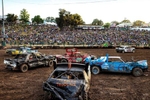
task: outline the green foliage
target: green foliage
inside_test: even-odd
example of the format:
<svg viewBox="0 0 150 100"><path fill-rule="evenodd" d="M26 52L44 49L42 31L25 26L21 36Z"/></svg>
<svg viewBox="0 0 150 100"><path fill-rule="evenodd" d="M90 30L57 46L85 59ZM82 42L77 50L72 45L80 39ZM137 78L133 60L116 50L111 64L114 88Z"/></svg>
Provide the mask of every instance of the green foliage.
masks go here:
<svg viewBox="0 0 150 100"><path fill-rule="evenodd" d="M125 19L121 22L119 23L131 23L130 20L126 19Z"/></svg>
<svg viewBox="0 0 150 100"><path fill-rule="evenodd" d="M110 27L110 23L106 23L102 26L105 28L109 28Z"/></svg>
<svg viewBox="0 0 150 100"><path fill-rule="evenodd" d="M98 25L102 26L104 24L102 20L94 19L92 23L92 25Z"/></svg>
<svg viewBox="0 0 150 100"><path fill-rule="evenodd" d="M56 19L53 17L48 17L44 20L47 22L52 22L56 23Z"/></svg>
<svg viewBox="0 0 150 100"><path fill-rule="evenodd" d="M6 16L7 16L6 21L12 23L17 21L18 17L17 15L8 13Z"/></svg>
<svg viewBox="0 0 150 100"><path fill-rule="evenodd" d="M133 22L133 26L139 26L139 27L143 25L145 22L140 20L137 20Z"/></svg>
<svg viewBox="0 0 150 100"><path fill-rule="evenodd" d="M36 15L38 16L33 16L35 17L31 19L32 21L32 23L34 23L38 24L43 23L43 19L39 16L41 15Z"/></svg>
<svg viewBox="0 0 150 100"><path fill-rule="evenodd" d="M58 26L62 29L64 27L72 27L73 28L77 26L77 25L84 24L84 22L79 14L72 14L68 11L67 11L64 9L59 9L59 16L60 17L56 18L56 22Z"/></svg>
<svg viewBox="0 0 150 100"><path fill-rule="evenodd" d="M110 23L117 25L119 25L119 22L117 21L113 21Z"/></svg>
<svg viewBox="0 0 150 100"><path fill-rule="evenodd" d="M29 22L29 18L30 16L27 11L26 9L22 9L20 13L20 19L22 22L23 23Z"/></svg>

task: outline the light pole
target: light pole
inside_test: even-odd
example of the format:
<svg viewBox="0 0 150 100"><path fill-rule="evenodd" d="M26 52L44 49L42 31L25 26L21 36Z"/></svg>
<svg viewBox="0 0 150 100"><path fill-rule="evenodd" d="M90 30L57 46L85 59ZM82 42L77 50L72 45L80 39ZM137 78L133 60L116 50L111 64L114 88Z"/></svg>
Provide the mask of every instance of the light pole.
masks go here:
<svg viewBox="0 0 150 100"><path fill-rule="evenodd" d="M4 19L4 7L3 0L2 1L2 45L1 43L2 47L6 46L5 39L5 32Z"/></svg>

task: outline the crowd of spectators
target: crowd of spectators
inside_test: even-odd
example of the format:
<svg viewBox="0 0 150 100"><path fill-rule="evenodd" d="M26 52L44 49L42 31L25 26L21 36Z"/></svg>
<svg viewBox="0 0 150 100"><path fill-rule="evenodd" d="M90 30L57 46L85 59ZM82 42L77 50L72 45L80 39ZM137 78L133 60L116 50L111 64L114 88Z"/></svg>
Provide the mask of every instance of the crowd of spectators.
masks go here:
<svg viewBox="0 0 150 100"><path fill-rule="evenodd" d="M102 45L107 42L110 45L122 45L126 44L131 45L150 45L150 31L140 30L127 30L119 29L119 30L114 28L112 29L94 30L73 29L71 31L68 27L61 30L56 26L50 25L29 25L25 26L13 25L6 25L5 27L5 31L6 43L12 45L18 45L16 44L22 45L26 44L35 45L39 44L42 45L55 45L53 44L61 45L59 44L66 45Z"/></svg>

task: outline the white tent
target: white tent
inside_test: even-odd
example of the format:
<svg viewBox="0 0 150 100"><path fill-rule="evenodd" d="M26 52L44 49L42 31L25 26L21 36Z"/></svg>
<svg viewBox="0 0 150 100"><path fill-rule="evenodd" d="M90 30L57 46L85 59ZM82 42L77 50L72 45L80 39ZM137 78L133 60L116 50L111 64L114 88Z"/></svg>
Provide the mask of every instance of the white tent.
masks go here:
<svg viewBox="0 0 150 100"><path fill-rule="evenodd" d="M47 25L52 25L57 26L57 24L53 22L48 22L44 21L44 24Z"/></svg>
<svg viewBox="0 0 150 100"><path fill-rule="evenodd" d="M117 27L121 27L132 26L132 23L122 23L118 25L117 26Z"/></svg>

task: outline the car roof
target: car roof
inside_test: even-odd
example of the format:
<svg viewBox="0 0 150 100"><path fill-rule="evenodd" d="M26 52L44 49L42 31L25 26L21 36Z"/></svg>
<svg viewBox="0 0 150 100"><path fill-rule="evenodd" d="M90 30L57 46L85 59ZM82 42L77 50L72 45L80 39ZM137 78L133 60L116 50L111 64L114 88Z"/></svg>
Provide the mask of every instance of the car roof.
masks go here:
<svg viewBox="0 0 150 100"><path fill-rule="evenodd" d="M124 45L119 46L122 47L130 47L132 46Z"/></svg>
<svg viewBox="0 0 150 100"><path fill-rule="evenodd" d="M60 67L58 67L54 70L57 71L64 71L68 70L72 71L76 72L74 71L79 71L81 72L85 69L79 68L77 68L73 67L75 68L71 68L65 67L66 68Z"/></svg>
<svg viewBox="0 0 150 100"><path fill-rule="evenodd" d="M68 63L57 63L57 65L55 66L57 66L55 70L64 71L68 70L73 71L82 71L86 68L84 67L88 67L84 64L76 63L72 63L71 66L71 68L68 68Z"/></svg>
<svg viewBox="0 0 150 100"><path fill-rule="evenodd" d="M108 56L108 58L122 58L119 56ZM101 58L105 58L107 56L101 56Z"/></svg>

